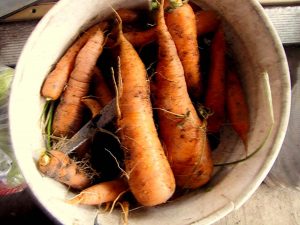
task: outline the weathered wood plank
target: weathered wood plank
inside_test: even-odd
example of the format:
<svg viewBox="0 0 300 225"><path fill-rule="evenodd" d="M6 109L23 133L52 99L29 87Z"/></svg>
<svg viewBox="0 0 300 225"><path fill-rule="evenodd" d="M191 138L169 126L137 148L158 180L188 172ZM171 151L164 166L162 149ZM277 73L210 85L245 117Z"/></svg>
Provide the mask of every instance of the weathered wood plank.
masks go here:
<svg viewBox="0 0 300 225"><path fill-rule="evenodd" d="M252 197L239 209L233 212L219 221L213 225L278 225L295 225L300 224L300 192L298 191L280 187L277 186L269 187L265 184L262 184Z"/></svg>
<svg viewBox="0 0 300 225"><path fill-rule="evenodd" d="M5 23L0 23L0 63L6 65L12 66L16 64L19 56L26 41L38 22L39 21L36 20L32 21L21 22Z"/></svg>

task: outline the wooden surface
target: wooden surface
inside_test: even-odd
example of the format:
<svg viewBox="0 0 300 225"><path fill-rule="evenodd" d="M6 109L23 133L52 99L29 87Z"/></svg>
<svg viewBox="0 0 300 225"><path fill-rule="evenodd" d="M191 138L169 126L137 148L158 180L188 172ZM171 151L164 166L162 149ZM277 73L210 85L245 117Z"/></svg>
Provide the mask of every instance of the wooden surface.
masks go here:
<svg viewBox="0 0 300 225"><path fill-rule="evenodd" d="M2 64L10 66L14 66L17 62L19 56L25 43L29 36L32 31L38 22L37 20L32 20L34 21L28 21L8 23L0 23L0 64Z"/></svg>
<svg viewBox="0 0 300 225"><path fill-rule="evenodd" d="M286 188L278 187L279 186L270 187L265 184L262 184L249 201L248 201L239 209L233 212L218 222L215 223L215 225L296 225L300 224L300 192L295 190L291 190Z"/></svg>
<svg viewBox="0 0 300 225"><path fill-rule="evenodd" d="M259 0L260 3L263 4L273 5L278 4L282 5L283 4L299 4L300 2L300 0Z"/></svg>
<svg viewBox="0 0 300 225"><path fill-rule="evenodd" d="M215 225L293 225L300 224L300 192L295 190L280 187L276 185L271 186L263 183L250 199L239 209L234 211L226 217L215 223ZM0 63L8 65L13 65L16 63L22 48L25 42L33 29L36 25L38 21L34 20L33 21L6 23L0 23ZM5 208L5 201L0 201L0 222L1 220L1 216L6 216L5 218L13 217L15 222L18 215L25 218L28 214L27 222L42 222L43 224L52 223L46 216L35 207L31 207L26 211L18 212L14 207ZM300 63L300 47L285 47L286 50L290 66L299 65ZM35 204L32 198L30 198L27 194L25 199L20 195L16 201L19 203L15 206L19 208L30 204ZM292 82L295 77L300 77L300 71L291 69ZM36 211L39 216L31 220L30 218L31 214L36 216ZM19 223L13 223L8 218L8 222L3 224L21 224ZM1 209L7 209L3 211L5 215L1 215ZM291 50L297 54L288 54Z"/></svg>

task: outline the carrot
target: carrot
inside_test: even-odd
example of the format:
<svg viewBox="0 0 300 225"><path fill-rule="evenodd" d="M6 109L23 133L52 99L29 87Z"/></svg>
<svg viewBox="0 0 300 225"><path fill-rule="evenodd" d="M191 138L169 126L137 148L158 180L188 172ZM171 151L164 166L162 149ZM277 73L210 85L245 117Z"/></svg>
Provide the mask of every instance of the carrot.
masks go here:
<svg viewBox="0 0 300 225"><path fill-rule="evenodd" d="M116 179L118 180L114 180L100 183L87 188L71 199L66 201L71 204L97 205L100 205L104 203L111 202L117 199L121 194L126 192L127 189L128 191L128 186L126 182L125 182L121 179Z"/></svg>
<svg viewBox="0 0 300 225"><path fill-rule="evenodd" d="M61 95L65 87L68 80L70 74L73 69L76 57L81 48L85 45L89 38L96 32L98 28L105 25L95 24L97 25L93 26L85 32L84 31L83 35L76 40L57 63L54 70L47 76L43 84L41 91L42 96L50 100L57 100Z"/></svg>
<svg viewBox="0 0 300 225"><path fill-rule="evenodd" d="M207 10L209 11L200 11L195 13L196 22L197 36L200 36L210 32L214 32L218 27L219 23L220 23L218 15L213 11ZM152 28L142 31L137 31L125 32L124 35L126 38L133 46L137 48L142 47L150 43L155 42L157 38L156 35L156 29L157 28L153 27Z"/></svg>
<svg viewBox="0 0 300 225"><path fill-rule="evenodd" d="M227 73L226 86L226 106L228 118L232 126L242 140L246 148L247 148L248 137L249 127L250 129L249 111L245 96L242 87L241 83L236 72L232 70Z"/></svg>
<svg viewBox="0 0 300 225"><path fill-rule="evenodd" d="M120 96L118 100L120 110L120 114L117 121L121 143L125 153L125 168L129 178L128 182L131 191L139 203L145 206L152 206L166 202L172 195L175 189L175 180L161 144L159 140L153 118L152 105L151 107L149 82L147 80L147 71L141 59L133 47L124 36L120 27L118 39L119 47L120 71L122 84L119 88Z"/></svg>
<svg viewBox="0 0 300 225"><path fill-rule="evenodd" d="M102 108L98 101L95 99L88 97L84 98L82 98L81 101L88 107L92 114L92 117L95 117L98 113L99 115L99 113Z"/></svg>
<svg viewBox="0 0 300 225"><path fill-rule="evenodd" d="M158 117L159 133L166 150L166 154L168 158L176 180L176 184L182 188L196 188L204 184L210 179L213 168L211 154L206 137L205 124L199 118L188 94L187 88L185 80L183 67L178 56L175 44L169 32L164 19L164 10L160 6L157 19L157 30L159 50L156 78L155 83L154 104L158 112Z"/></svg>
<svg viewBox="0 0 300 225"><path fill-rule="evenodd" d="M211 47L211 63L205 99L205 106L211 110L213 114L209 117L207 122L208 124L208 132L213 133L218 133L220 129L224 122L225 114L225 54L225 42L223 29L220 27L216 33L213 39Z"/></svg>
<svg viewBox="0 0 300 225"><path fill-rule="evenodd" d="M196 18L192 8L188 3L185 3L180 6L175 8L165 15L166 24L174 42L176 46L179 57L183 66L187 85L190 95L196 99L199 98L202 91L202 79L200 73L200 69L199 64L200 56L198 48L197 35Z"/></svg>
<svg viewBox="0 0 300 225"><path fill-rule="evenodd" d="M124 35L129 42L135 47L137 48L142 47L152 42L156 41L156 28L154 27L151 28L144 31L136 31L128 32L124 33Z"/></svg>
<svg viewBox="0 0 300 225"><path fill-rule="evenodd" d="M157 28L153 27L146 30L140 31L132 31L124 32L124 35L127 40L136 48L144 47L146 45L156 41L157 37L156 36L156 29ZM109 38L107 44L107 46L112 48L114 46L115 42L112 38Z"/></svg>
<svg viewBox="0 0 300 225"><path fill-rule="evenodd" d="M91 180L87 174L83 170L79 168L77 164L64 153L60 151L56 150L51 150L41 156L38 162L38 167L41 172L47 176L51 177L58 181L67 185L72 188L77 189L82 189L87 187L91 182Z"/></svg>
<svg viewBox="0 0 300 225"><path fill-rule="evenodd" d="M101 105L104 106L110 102L113 98L113 94L111 90L109 88L106 82L100 69L96 67L94 69L94 73L92 85L93 85L93 89L92 91L94 96L97 97L98 100Z"/></svg>
<svg viewBox="0 0 300 225"><path fill-rule="evenodd" d="M79 130L82 124L84 106L82 102L81 103L81 98L88 94L89 88L93 73L97 60L103 49L104 41L104 34L102 30L98 29L95 34L93 34L84 46L77 55L74 69L71 74L69 79L68 84L61 98L61 100L57 108L54 116L53 125L53 134L56 136L63 136L70 137Z"/></svg>
<svg viewBox="0 0 300 225"><path fill-rule="evenodd" d="M199 11L195 13L196 18L197 34L199 36L204 35L204 34L216 31L219 25L220 21L219 17L215 12L211 10L206 10L208 11Z"/></svg>
<svg viewBox="0 0 300 225"><path fill-rule="evenodd" d="M128 9L124 9L124 8L122 9L118 9L117 12L118 14L121 18L123 23L131 23L137 21L139 17L139 15L136 11Z"/></svg>

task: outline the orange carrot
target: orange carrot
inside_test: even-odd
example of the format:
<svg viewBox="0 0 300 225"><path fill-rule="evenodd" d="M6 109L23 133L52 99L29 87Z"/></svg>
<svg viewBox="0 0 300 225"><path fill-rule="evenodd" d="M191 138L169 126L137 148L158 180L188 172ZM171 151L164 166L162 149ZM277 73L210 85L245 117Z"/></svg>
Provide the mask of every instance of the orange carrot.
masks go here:
<svg viewBox="0 0 300 225"><path fill-rule="evenodd" d="M138 15L137 11L132 10L128 9L124 9L124 8L122 9L118 9L117 12L120 17L121 18L123 23L131 23L137 21L139 17L139 13Z"/></svg>
<svg viewBox="0 0 300 225"><path fill-rule="evenodd" d="M128 32L124 33L124 35L129 42L135 47L137 48L142 47L152 42L156 41L156 28L154 27L151 28L144 31L136 31Z"/></svg>
<svg viewBox="0 0 300 225"><path fill-rule="evenodd" d="M120 195L128 190L128 186L126 182L125 182L121 179L116 179L118 180L114 180L100 183L87 188L71 199L66 201L71 204L96 205L100 205L104 203L111 202L117 199Z"/></svg>
<svg viewBox="0 0 300 225"><path fill-rule="evenodd" d="M207 11L199 11L195 13L196 18L197 34L199 36L203 35L207 33L216 31L219 25L220 21L219 16L213 11L209 10Z"/></svg>
<svg viewBox="0 0 300 225"><path fill-rule="evenodd" d="M85 32L84 31L83 35L76 40L57 63L54 70L47 76L42 87L41 92L42 96L50 100L54 100L58 99L61 95L67 83L70 74L73 69L76 57L81 48L85 45L89 38L96 32L99 27L105 26L98 24L93 26Z"/></svg>
<svg viewBox="0 0 300 225"><path fill-rule="evenodd" d="M82 124L83 111L84 107L83 103L81 102L81 98L88 94L89 88L93 73L97 60L103 49L104 39L104 34L102 30L98 29L95 34L93 34L84 46L77 55L74 69L71 74L69 79L68 84L63 94L60 102L57 108L54 116L53 125L53 134L56 136L63 136L70 137L79 130Z"/></svg>
<svg viewBox="0 0 300 225"><path fill-rule="evenodd" d="M195 16L196 20L197 36L200 36L210 32L214 32L218 27L219 23L220 23L218 15L213 11L207 10L209 11L202 11L196 12ZM156 29L157 28L153 27L152 28L142 31L137 31L125 32L124 35L129 42L135 47L137 48L142 47L150 43L155 42L157 38L156 35Z"/></svg>
<svg viewBox="0 0 300 225"><path fill-rule="evenodd" d="M43 154L40 158L38 162L38 167L41 172L47 176L51 177L58 181L67 185L72 188L77 189L82 189L87 187L91 182L91 180L87 174L83 170L79 168L77 164L64 153L60 151L56 150L52 150L47 153Z"/></svg>
<svg viewBox="0 0 300 225"><path fill-rule="evenodd" d="M93 91L92 89L93 94L98 100L101 105L104 106L110 102L113 98L113 94L111 90L109 88L106 82L100 69L96 67L94 69L94 73L92 85L93 85Z"/></svg>
<svg viewBox="0 0 300 225"><path fill-rule="evenodd" d="M185 80L183 67L178 56L175 44L169 32L164 19L164 10L160 6L157 19L157 30L159 50L158 61L156 72L154 104L158 111L159 132L162 141L165 147L166 153L174 173L177 185L182 188L196 188L206 183L211 178L213 167L211 155L206 136L205 125L199 118L188 94L187 88Z"/></svg>
<svg viewBox="0 0 300 225"><path fill-rule="evenodd" d="M166 24L174 42L176 46L179 57L183 66L186 82L190 95L196 99L199 99L202 91L202 79L200 73L200 69L199 64L200 56L198 48L197 35L196 18L192 8L188 3L184 3L180 6L175 8L165 15ZM176 1L179 3L181 1Z"/></svg>
<svg viewBox="0 0 300 225"><path fill-rule="evenodd" d="M243 91L241 83L236 72L232 70L227 73L226 82L226 107L229 120L232 126L242 140L246 148L247 148L248 137L249 127L250 129L249 113L248 104L247 106L245 95Z"/></svg>
<svg viewBox="0 0 300 225"><path fill-rule="evenodd" d="M152 108L150 100L150 91L146 68L134 48L127 40L124 36L120 27L118 40L119 44L120 71L122 82L122 88L120 87L119 107L121 113L118 118L119 134L122 146L125 152L125 167L129 177L128 183L131 191L139 203L145 206L152 206L166 202L172 195L175 189L175 182L174 177L157 134L153 118Z"/></svg>
<svg viewBox="0 0 300 225"><path fill-rule="evenodd" d="M98 113L99 115L99 113L102 108L98 101L96 99L88 97L84 97L86 98L82 98L81 101L88 107L92 114L92 117L95 117Z"/></svg>
<svg viewBox="0 0 300 225"><path fill-rule="evenodd" d="M216 33L213 39L211 47L211 63L206 94L205 99L205 106L211 110L213 114L208 119L208 132L213 133L218 133L220 129L224 122L225 114L225 54L225 42L223 29L220 27Z"/></svg>

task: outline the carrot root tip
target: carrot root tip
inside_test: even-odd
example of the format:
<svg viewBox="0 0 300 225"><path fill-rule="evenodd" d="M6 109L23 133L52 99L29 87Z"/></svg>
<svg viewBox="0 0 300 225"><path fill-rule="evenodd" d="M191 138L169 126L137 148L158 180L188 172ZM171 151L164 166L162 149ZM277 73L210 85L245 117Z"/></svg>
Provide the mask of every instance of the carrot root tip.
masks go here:
<svg viewBox="0 0 300 225"><path fill-rule="evenodd" d="M77 195L76 195L73 197L69 199L65 200L65 202L69 204L74 205L80 204L80 203L82 200L82 193L81 193Z"/></svg>

